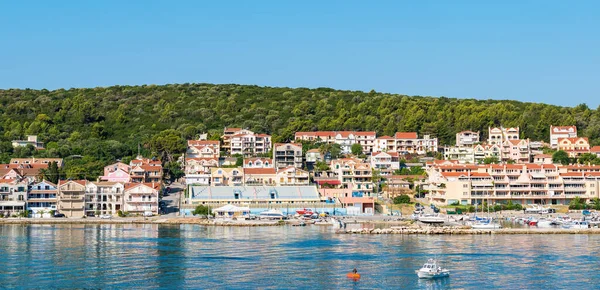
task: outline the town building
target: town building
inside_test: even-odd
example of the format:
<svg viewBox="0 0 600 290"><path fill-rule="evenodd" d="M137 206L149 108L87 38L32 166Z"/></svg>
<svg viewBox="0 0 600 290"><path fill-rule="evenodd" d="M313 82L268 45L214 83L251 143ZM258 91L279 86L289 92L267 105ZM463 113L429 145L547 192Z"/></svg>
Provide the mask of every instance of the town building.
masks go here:
<svg viewBox="0 0 600 290"><path fill-rule="evenodd" d="M502 161L506 161L511 160L515 161L517 163L527 163L531 162L531 150L529 146L529 139L511 139L505 141L502 145Z"/></svg>
<svg viewBox="0 0 600 290"><path fill-rule="evenodd" d="M548 154L538 154L533 157L533 163L536 164L553 164L552 157L552 155Z"/></svg>
<svg viewBox="0 0 600 290"><path fill-rule="evenodd" d="M306 152L305 159L306 168L310 171L314 170L314 168L317 162L321 162L324 161L324 157L322 153L321 153L319 149L311 149Z"/></svg>
<svg viewBox="0 0 600 290"><path fill-rule="evenodd" d="M417 132L397 132L394 137L384 136L376 139L374 148L374 152L397 152L401 154L416 154L423 155L429 152L438 152L438 138L433 138L429 135L424 135L423 138L418 138Z"/></svg>
<svg viewBox="0 0 600 290"><path fill-rule="evenodd" d="M57 211L58 190L57 185L53 183L46 180L41 180L43 181L31 183L28 187L27 198L27 209L31 210L31 216L37 218L48 217L52 217L52 213Z"/></svg>
<svg viewBox="0 0 600 290"><path fill-rule="evenodd" d="M351 147L355 144L360 144L362 148L363 153L368 154L374 151L376 140L376 132L372 131L318 131L314 132L295 132L295 141L306 141L319 142L331 144L340 144L342 151L342 153L347 154L351 153Z"/></svg>
<svg viewBox="0 0 600 290"><path fill-rule="evenodd" d="M141 214L145 215L150 212L154 215L158 214L159 208L158 201L159 203L159 192L161 189L161 183L130 183L124 185L124 211L134 214Z"/></svg>
<svg viewBox="0 0 600 290"><path fill-rule="evenodd" d="M468 131L462 131L456 134L456 146L460 147L463 146L473 146L479 143L480 141L480 132Z"/></svg>
<svg viewBox="0 0 600 290"><path fill-rule="evenodd" d="M222 150L232 155L238 154L247 157L255 156L261 154L265 154L269 152L271 148L271 136L266 134L257 134L249 130L238 128L226 128L222 137L223 143Z"/></svg>
<svg viewBox="0 0 600 290"><path fill-rule="evenodd" d="M564 151L568 153L569 157L577 157L582 154L590 152L590 145L587 137L580 137L576 138L558 138L558 150Z"/></svg>
<svg viewBox="0 0 600 290"><path fill-rule="evenodd" d="M249 186L260 185L267 185L272 186L276 185L277 174L276 169L271 167L271 168L243 168L244 176L243 174L244 180L244 184Z"/></svg>
<svg viewBox="0 0 600 290"><path fill-rule="evenodd" d="M132 167L127 164L121 162L117 162L104 167L104 174L100 178L100 180L112 182L118 182L127 183L131 181L130 172Z"/></svg>
<svg viewBox="0 0 600 290"><path fill-rule="evenodd" d="M220 158L220 141L202 140L188 140L187 145L186 158Z"/></svg>
<svg viewBox="0 0 600 290"><path fill-rule="evenodd" d="M124 183L103 181L104 182L89 182L86 184L85 199L85 215L89 217L97 216L105 214L114 215L123 210L124 194Z"/></svg>
<svg viewBox="0 0 600 290"><path fill-rule="evenodd" d="M36 135L28 135L26 140L13 140L11 145L15 148L20 147L25 147L29 145L33 146L36 150L41 150L45 149L44 147L44 143L39 141Z"/></svg>
<svg viewBox="0 0 600 290"><path fill-rule="evenodd" d="M334 160L331 163L331 170L339 180L341 187L351 189L354 197L372 196L374 186L372 182L372 168L369 163L365 163L358 159L354 158L343 158Z"/></svg>
<svg viewBox="0 0 600 290"><path fill-rule="evenodd" d="M370 161L371 166L374 170L378 170L382 176L387 176L393 174L395 170L400 170L400 163L399 154L396 152L376 152L371 154Z"/></svg>
<svg viewBox="0 0 600 290"><path fill-rule="evenodd" d="M86 186L89 181L83 180L60 180L58 186L58 212L63 213L66 217L73 218L82 218L84 215Z"/></svg>
<svg viewBox="0 0 600 290"><path fill-rule="evenodd" d="M284 212L284 214L295 214L296 209L301 209L309 207L313 207L326 208L327 206L321 199L315 186L260 186L190 186L188 189L189 193L188 204L193 205L190 209L197 205L207 205L213 207L221 206L227 204L248 206L253 214L257 214L270 208L277 208Z"/></svg>
<svg viewBox="0 0 600 290"><path fill-rule="evenodd" d="M243 168L238 167L232 168L223 168L219 167L217 168L211 168L211 180L210 184L213 186L242 186L244 181L243 176Z"/></svg>
<svg viewBox="0 0 600 290"><path fill-rule="evenodd" d="M438 204L452 204L456 202L463 204L479 204L486 202L493 204L512 202L524 205L533 204L558 204L567 205L576 197L585 202L589 202L599 196L598 189L600 177L600 166L594 165L576 165L562 166L551 164L495 164L487 165L429 164L427 169L430 194L428 196L431 202Z"/></svg>
<svg viewBox="0 0 600 290"><path fill-rule="evenodd" d="M25 182L12 179L2 179L0 182L0 215L7 217L23 212L26 208L27 196L27 183Z"/></svg>
<svg viewBox="0 0 600 290"><path fill-rule="evenodd" d="M159 160L139 157L131 161L129 165L131 168L130 172L131 182L138 183L158 183L162 182L163 174L162 162Z"/></svg>
<svg viewBox="0 0 600 290"><path fill-rule="evenodd" d="M594 147L590 148L590 153L591 153L597 156L598 157L600 157L600 146L592 146Z"/></svg>
<svg viewBox="0 0 600 290"><path fill-rule="evenodd" d="M274 168L274 164L272 159L266 158L245 158L243 161L243 167L246 168Z"/></svg>
<svg viewBox="0 0 600 290"><path fill-rule="evenodd" d="M309 185L310 181L309 172L292 166L288 167L277 170L276 177L276 182L278 186L298 186Z"/></svg>
<svg viewBox="0 0 600 290"><path fill-rule="evenodd" d="M296 143L275 143L273 150L273 157L275 164L275 168L278 169L286 168L291 166L302 169L303 165L302 144Z"/></svg>
<svg viewBox="0 0 600 290"><path fill-rule="evenodd" d="M451 146L453 147L448 146L444 147L444 158L447 160L457 160L461 164L475 164L475 153L474 155L475 150L480 149L483 153L484 147L481 145L477 145L475 148L471 147L465 147Z"/></svg>
<svg viewBox="0 0 600 290"><path fill-rule="evenodd" d="M558 147L559 139L566 138L576 138L578 137L577 132L577 127L575 126L552 126L551 124L550 129L550 146L551 148L556 150Z"/></svg>
<svg viewBox="0 0 600 290"><path fill-rule="evenodd" d="M501 145L510 140L516 140L520 139L519 134L519 127L512 127L508 128L500 127L488 127L488 139L487 143L491 145L498 144L496 145Z"/></svg>

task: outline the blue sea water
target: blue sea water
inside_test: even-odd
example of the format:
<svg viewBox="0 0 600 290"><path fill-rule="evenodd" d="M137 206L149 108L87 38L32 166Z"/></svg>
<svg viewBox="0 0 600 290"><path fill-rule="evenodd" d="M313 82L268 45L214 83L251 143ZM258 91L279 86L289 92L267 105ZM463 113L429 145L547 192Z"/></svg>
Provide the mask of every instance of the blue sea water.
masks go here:
<svg viewBox="0 0 600 290"><path fill-rule="evenodd" d="M309 226L305 227L210 227L191 225L1 225L0 230L0 288L15 288L174 289L454 289L568 289L595 288L600 282L600 274L595 270L599 262L600 235L441 235L437 236L395 235L336 235L330 227ZM451 277L432 281L419 280L414 272L429 258L436 255L451 272ZM345 275L356 267L363 277L358 281L348 280Z"/></svg>

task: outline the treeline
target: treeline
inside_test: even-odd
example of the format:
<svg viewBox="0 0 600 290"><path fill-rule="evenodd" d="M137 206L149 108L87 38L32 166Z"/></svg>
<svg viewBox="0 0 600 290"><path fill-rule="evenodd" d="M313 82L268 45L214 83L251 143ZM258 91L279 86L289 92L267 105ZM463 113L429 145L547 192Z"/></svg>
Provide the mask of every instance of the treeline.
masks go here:
<svg viewBox="0 0 600 290"><path fill-rule="evenodd" d="M8 158L35 154L41 157L67 157L67 173L72 177L98 176L103 165L118 158L130 158L137 154L139 144L145 156L152 155L172 160L173 156L183 151L186 144L182 140L193 138L203 132L209 132L210 139L218 139L224 127L244 127L256 132L272 134L274 142L292 141L295 131L332 130L374 130L380 135L391 135L398 131L416 131L420 134L431 134L439 138L441 144L454 144L455 133L462 130L478 130L486 133L488 126L521 126L521 137L537 140L549 140L549 125L577 125L580 136L590 137L591 144L600 144L600 109L593 110L583 104L573 107L562 107L551 105L510 101L439 98L389 94L374 92L342 91L325 88L313 89L300 88L296 89L233 85L191 84L173 84L175 85L116 86L103 88L44 90L21 89L0 91L0 161L6 162ZM29 148L13 150L10 141L27 135L37 135L46 145L47 151L34 152ZM177 140L165 140L173 131L163 132L171 128L178 134ZM164 147L172 148L170 153L158 152ZM160 140L155 136L162 132Z"/></svg>

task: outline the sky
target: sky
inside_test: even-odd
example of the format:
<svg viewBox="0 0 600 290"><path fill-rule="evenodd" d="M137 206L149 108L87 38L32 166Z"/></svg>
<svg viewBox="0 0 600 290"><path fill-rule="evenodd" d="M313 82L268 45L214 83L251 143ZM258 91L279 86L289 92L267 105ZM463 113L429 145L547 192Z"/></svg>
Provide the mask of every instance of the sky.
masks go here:
<svg viewBox="0 0 600 290"><path fill-rule="evenodd" d="M310 1L225 1L178 0L76 1L0 1L0 89L23 88L46 89L177 83L229 83L293 87L329 87L337 89L385 92L412 95L486 99L506 99L571 106L585 103L595 109L600 103L600 3L594 0L562 1L547 0L469 1Z"/></svg>

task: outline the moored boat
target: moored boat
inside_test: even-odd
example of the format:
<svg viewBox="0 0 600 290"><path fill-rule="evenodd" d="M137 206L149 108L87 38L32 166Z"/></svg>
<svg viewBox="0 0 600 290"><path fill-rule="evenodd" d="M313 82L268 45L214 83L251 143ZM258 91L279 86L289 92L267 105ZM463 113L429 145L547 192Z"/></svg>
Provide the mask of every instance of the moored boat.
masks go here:
<svg viewBox="0 0 600 290"><path fill-rule="evenodd" d="M423 223L429 223L436 224L443 223L445 222L444 218L436 214L428 214L419 217L418 220Z"/></svg>
<svg viewBox="0 0 600 290"><path fill-rule="evenodd" d="M260 213L259 218L264 219L285 219L286 217L281 211L272 209Z"/></svg>

